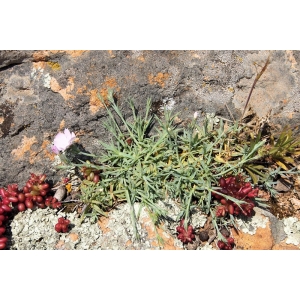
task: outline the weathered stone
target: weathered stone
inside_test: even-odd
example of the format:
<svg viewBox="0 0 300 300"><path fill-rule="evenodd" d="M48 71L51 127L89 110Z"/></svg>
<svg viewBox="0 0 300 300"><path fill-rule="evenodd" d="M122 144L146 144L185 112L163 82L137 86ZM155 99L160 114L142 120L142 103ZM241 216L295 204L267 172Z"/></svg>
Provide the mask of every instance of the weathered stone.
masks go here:
<svg viewBox="0 0 300 300"><path fill-rule="evenodd" d="M272 248L272 250L300 250L300 248L292 244L288 244L287 245L286 240L283 241L278 244L275 244Z"/></svg>
<svg viewBox="0 0 300 300"><path fill-rule="evenodd" d="M253 217L243 220L243 225L238 232L232 229L232 234L235 240L235 249L240 250L300 250L300 245L299 222L297 218L286 218L282 220L278 219L268 211L255 207L255 214ZM239 221L238 224L242 224Z"/></svg>
<svg viewBox="0 0 300 300"><path fill-rule="evenodd" d="M0 70L3 68L14 65L24 63L22 62L28 61L32 61L33 57L32 56L34 52L35 51L27 51L9 50L1 50L0 53Z"/></svg>
<svg viewBox="0 0 300 300"><path fill-rule="evenodd" d="M2 186L15 182L22 186L28 178L30 173L46 173L54 182L60 179L61 174L53 168L54 156L49 147L56 133L65 128L75 132L81 145L89 152L100 153L99 139L107 142L109 138L102 125L107 115L98 96L107 97L108 89L112 88L115 92L115 99L129 118L131 112L125 102L131 96L140 110L144 112L146 99L150 97L153 101L152 112L158 112L165 105L177 112L182 120L192 119L195 111L199 113L215 113L229 119L233 116L236 120L241 116L247 97L257 72L258 65L263 65L269 55L269 51L86 51L80 50L72 51L48 50L46 51L0 51L0 181ZM258 82L252 94L250 106L261 117L269 116L270 120L278 125L289 123L293 126L299 124L300 114L298 110L299 94L299 51L272 51L269 66Z"/></svg>
<svg viewBox="0 0 300 300"><path fill-rule="evenodd" d="M240 250L271 250L273 245L273 239L269 221L268 221L266 226L265 228L259 227L256 230L255 234L252 235L248 233L245 233L242 231L235 232L233 229L233 237L235 241L235 249Z"/></svg>

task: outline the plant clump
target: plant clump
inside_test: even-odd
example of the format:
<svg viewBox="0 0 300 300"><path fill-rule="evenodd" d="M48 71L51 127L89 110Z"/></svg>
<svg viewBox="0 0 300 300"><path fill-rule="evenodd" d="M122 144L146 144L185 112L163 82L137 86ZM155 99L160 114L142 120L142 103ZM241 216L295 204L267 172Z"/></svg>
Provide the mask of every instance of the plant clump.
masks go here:
<svg viewBox="0 0 300 300"><path fill-rule="evenodd" d="M57 201L51 194L50 188L50 184L45 181L47 176L45 174L37 175L32 172L30 177L23 188L19 190L18 184L9 184L6 189L5 187L0 188L0 250L6 248L6 244L8 239L4 235L6 231L6 221L10 219L15 213L25 211L26 209L43 208L47 206L53 208L57 208L61 206L61 202Z"/></svg>
<svg viewBox="0 0 300 300"><path fill-rule="evenodd" d="M252 213L255 206L253 199L258 196L259 188L253 188L250 182L246 182L241 174L234 176L230 176L226 178L222 177L219 180L220 189L211 194L222 204L216 207L216 217L224 217L228 213L237 216L242 214L249 217ZM245 203L239 203L226 198L226 195L235 198L233 199L241 200Z"/></svg>
<svg viewBox="0 0 300 300"><path fill-rule="evenodd" d="M223 182L223 177L235 178L235 174L243 173L243 166L257 159L259 149L264 145L265 141L259 141L251 147L247 145L236 149L233 157L228 160L223 159L230 152L229 145L239 145L239 133L243 130L237 123L232 126L225 125L221 119L215 129L210 119L206 118L201 126L197 125L195 117L186 127L179 126L170 112L166 109L162 120L151 113L151 101L147 100L145 117L140 116L132 100L128 101L132 111L133 122L128 121L110 94L108 98L110 106L103 102L108 112L108 119L104 126L111 135L112 139L111 143L100 142L105 151L99 155L82 153L91 157L91 161L80 164L73 164L81 169L85 177L80 186L81 199L85 205L83 216L91 216L95 220L119 203L127 201L131 208L131 219L135 236L138 240L138 232L136 226L139 213L134 211L133 206L135 202L139 202L141 207L145 206L150 213L152 220L155 225L168 215L168 210L158 205L158 201L167 197L177 200L180 210L176 221L184 219L184 229L188 231L187 224L190 219L191 212L194 208L198 208L205 213L215 215L214 196L218 194L217 182ZM250 212L253 207L252 200L257 194L255 189L248 192L248 199L240 190L241 196L236 198L235 188L249 188L249 183L235 183L231 181L227 187L227 195L222 196L224 209L216 214L226 220L226 213L238 214L242 212ZM150 133L156 122L156 132ZM98 180L94 181L96 174L101 174ZM214 221L214 226L218 227L218 222Z"/></svg>
<svg viewBox="0 0 300 300"><path fill-rule="evenodd" d="M272 142L270 137L262 138L260 133L255 137L247 125L239 122L234 122L230 125L221 118L216 122L207 114L201 124L196 123L197 114L184 125L175 122L176 116L166 109L161 118L151 113L152 104L150 99L147 100L144 117L140 115L132 100L128 102L132 112L130 118L121 112L120 106L115 103L112 91L109 91L107 101L101 101L109 114L104 126L110 134L111 141L107 143L98 141L104 151L100 154L78 153L90 157L89 161L78 163L71 162L70 166L80 168L83 178L79 187L81 201L84 205L82 218L89 216L95 221L102 215L106 216L108 211L123 202L129 203L131 221L135 238L140 240L136 224L142 207L146 207L155 226L165 218L169 218L167 206L158 205L159 200L169 198L174 199L180 210L174 222L181 222L177 228L178 238L184 243L191 242L193 233L188 225L193 210L198 209L210 216L219 240L226 244L227 241L218 228L236 226L235 217L252 216L254 206L268 207L263 199L258 198L259 187L273 192L273 179L284 174L299 174L300 171L274 169L278 165L280 149L287 148L284 157L286 162L293 162L287 158L291 154L298 155L299 140L293 137L290 131L286 141L281 134L278 140ZM136 202L140 203L140 208L137 212L133 206Z"/></svg>
<svg viewBox="0 0 300 300"><path fill-rule="evenodd" d="M58 223L55 226L55 230L59 233L65 233L69 231L69 228L70 220L63 218L65 217L61 217L58 219Z"/></svg>
<svg viewBox="0 0 300 300"><path fill-rule="evenodd" d="M46 208L45 201L48 196L50 189L50 184L45 182L46 176L45 174L40 175L36 175L31 172L31 176L26 183L24 187L20 191L17 184L11 184L7 186L7 189L3 188L0 188L0 195L2 199L2 205L0 208L1 213L1 208L9 212L10 212L14 206L19 211L23 211L28 208L33 209L34 205L40 208ZM12 207L9 205L12 204Z"/></svg>
<svg viewBox="0 0 300 300"><path fill-rule="evenodd" d="M100 178L100 171L94 168L89 167L85 166L84 165L81 169L81 171L83 175L84 179L91 181L95 183L99 182Z"/></svg>
<svg viewBox="0 0 300 300"><path fill-rule="evenodd" d="M217 243L218 248L221 250L232 250L234 246L234 239L231 237L227 237L225 243L223 240L219 240Z"/></svg>
<svg viewBox="0 0 300 300"><path fill-rule="evenodd" d="M195 236L193 228L190 224L187 228L186 230L184 227L184 220L183 218L180 222L180 225L176 227L176 230L178 234L177 237L180 240L185 244L187 243L191 243L195 238Z"/></svg>

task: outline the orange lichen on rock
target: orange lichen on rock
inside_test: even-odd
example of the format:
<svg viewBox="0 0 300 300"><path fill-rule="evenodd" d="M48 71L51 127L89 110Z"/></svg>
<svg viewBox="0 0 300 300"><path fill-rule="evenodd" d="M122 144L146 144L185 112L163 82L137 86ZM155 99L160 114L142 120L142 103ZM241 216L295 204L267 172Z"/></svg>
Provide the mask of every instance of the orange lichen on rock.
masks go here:
<svg viewBox="0 0 300 300"><path fill-rule="evenodd" d="M42 51L37 51L33 53L33 61L37 62L44 61L46 60L49 55L49 51L45 50L40 50Z"/></svg>
<svg viewBox="0 0 300 300"><path fill-rule="evenodd" d="M65 128L65 120L64 119L60 122L59 129L62 130Z"/></svg>
<svg viewBox="0 0 300 300"><path fill-rule="evenodd" d="M235 230L232 230L232 234L235 242L236 247L234 247L238 250L271 250L273 246L274 242L270 226L270 221L268 221L265 228L259 227L257 229L255 234L253 235L240 231L236 232Z"/></svg>
<svg viewBox="0 0 300 300"><path fill-rule="evenodd" d="M108 52L111 58L115 58L117 56L114 55L112 50L108 50Z"/></svg>
<svg viewBox="0 0 300 300"><path fill-rule="evenodd" d="M105 106L101 103L101 101L98 96L99 91L96 89L94 89L90 91L90 110L92 114L94 114L101 108Z"/></svg>
<svg viewBox="0 0 300 300"><path fill-rule="evenodd" d="M87 50L67 50L66 53L70 55L72 57L77 57L81 56L84 52L87 52Z"/></svg>
<svg viewBox="0 0 300 300"><path fill-rule="evenodd" d="M57 244L55 246L56 249L62 249L65 243L63 240L59 240Z"/></svg>
<svg viewBox="0 0 300 300"><path fill-rule="evenodd" d="M52 77L50 83L50 87L52 91L57 93L62 89L57 81L54 77Z"/></svg>
<svg viewBox="0 0 300 300"><path fill-rule="evenodd" d="M129 240L125 243L125 247L131 247L133 243L131 242L133 241Z"/></svg>
<svg viewBox="0 0 300 300"><path fill-rule="evenodd" d="M82 94L80 95L85 94L86 94L87 90L86 84L85 86L81 87L83 88L78 88L76 93L78 94Z"/></svg>
<svg viewBox="0 0 300 300"><path fill-rule="evenodd" d="M69 55L73 58L79 57L80 56L84 53L88 51L89 50L43 50L39 51L35 51L33 54L33 61L36 62L45 62L54 54L63 54L65 53ZM58 65L58 64L54 67L56 68Z"/></svg>
<svg viewBox="0 0 300 300"><path fill-rule="evenodd" d="M148 217L141 218L141 226L147 231L148 235L148 239L150 242L152 247L157 247L161 246L162 248L164 250L183 250L175 245L175 241L173 237L165 231L163 229L161 225L157 228L157 232L156 234L154 227L154 226L150 218L151 217L146 216ZM160 245L157 239L157 234L162 238L163 242L162 245Z"/></svg>
<svg viewBox="0 0 300 300"><path fill-rule="evenodd" d="M46 157L50 159L52 162L55 158L55 154L52 152L48 150L48 146L50 145L50 141L46 140L44 140L42 144L41 148L43 152L44 157Z"/></svg>
<svg viewBox="0 0 300 300"><path fill-rule="evenodd" d="M280 242L281 243L275 244L272 248L272 250L300 250L299 247L298 245L298 247L292 244L286 244L286 240L288 239L286 239Z"/></svg>
<svg viewBox="0 0 300 300"><path fill-rule="evenodd" d="M72 241L75 242L79 239L79 235L75 233L71 233L66 237L68 238Z"/></svg>
<svg viewBox="0 0 300 300"><path fill-rule="evenodd" d="M145 61L145 59L143 55L141 55L137 57L137 59L143 62Z"/></svg>
<svg viewBox="0 0 300 300"><path fill-rule="evenodd" d="M105 217L100 217L97 223L98 223L98 224L100 228L103 233L104 234L109 232L111 230L107 227L109 220L109 218Z"/></svg>
<svg viewBox="0 0 300 300"><path fill-rule="evenodd" d="M34 136L30 138L23 136L23 138L21 144L17 149L13 149L11 153L17 161L23 159L25 153L28 152L30 153L30 157L31 156L35 154L35 152L31 150L32 145L36 143L37 143L36 137Z"/></svg>
<svg viewBox="0 0 300 300"><path fill-rule="evenodd" d="M109 89L113 89L117 91L121 90L120 89L117 84L116 79L113 77L107 77L105 81L102 85L102 87L99 92L98 89L94 89L90 91L90 110L92 114L95 114L100 108L104 107L104 106L98 96L99 93L100 95L104 101L108 104L107 101L108 91Z"/></svg>
<svg viewBox="0 0 300 300"><path fill-rule="evenodd" d="M39 61L37 62L33 62L33 67L36 69L45 69L45 68L47 65L47 63L43 61Z"/></svg>
<svg viewBox="0 0 300 300"><path fill-rule="evenodd" d="M53 92L60 93L63 98L67 101L76 97L70 93L74 90L74 77L72 77L68 78L68 83L66 87L67 88L61 88L59 84L55 78L53 77L52 76L50 83L50 87Z"/></svg>
<svg viewBox="0 0 300 300"><path fill-rule="evenodd" d="M297 62L293 54L293 51L291 50L286 50L286 53L288 57L289 62L290 60L291 66L294 70L295 69L297 68Z"/></svg>
<svg viewBox="0 0 300 300"><path fill-rule="evenodd" d="M149 74L148 77L149 82L151 85L156 84L158 84L163 88L165 85L166 80L168 79L170 75L167 73L163 73L159 72L155 77L153 74Z"/></svg>

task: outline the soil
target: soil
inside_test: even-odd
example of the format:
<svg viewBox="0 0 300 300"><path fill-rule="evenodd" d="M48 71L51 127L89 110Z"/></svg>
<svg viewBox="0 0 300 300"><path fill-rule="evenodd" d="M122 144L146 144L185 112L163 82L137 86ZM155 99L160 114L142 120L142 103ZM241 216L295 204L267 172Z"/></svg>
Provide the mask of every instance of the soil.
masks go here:
<svg viewBox="0 0 300 300"><path fill-rule="evenodd" d="M278 194L274 197L270 197L269 193L263 192L258 196L266 199L269 206L268 210L276 217L280 219L291 217L295 217L299 219L300 217L300 177L296 177L289 182L289 186L285 185L278 181L276 187Z"/></svg>

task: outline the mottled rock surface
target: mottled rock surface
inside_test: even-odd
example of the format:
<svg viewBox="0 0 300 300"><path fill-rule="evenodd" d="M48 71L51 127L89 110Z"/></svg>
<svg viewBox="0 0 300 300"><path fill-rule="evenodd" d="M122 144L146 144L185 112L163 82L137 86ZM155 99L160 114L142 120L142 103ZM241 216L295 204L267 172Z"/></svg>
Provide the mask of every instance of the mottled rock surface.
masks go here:
<svg viewBox="0 0 300 300"><path fill-rule="evenodd" d="M100 149L98 140L107 140L107 134L101 125L107 115L97 95L100 94L105 100L109 87L115 90L115 97L124 112L130 116L126 101L129 97L133 98L140 110L144 111L146 99L150 97L153 101L152 111L157 112L165 105L179 113L180 120L191 119L195 111L202 113L215 113L230 119L229 109L234 118L240 117L257 71L264 63L269 55L269 51L84 51L79 50L61 51L57 50L37 51L0 51L0 179L1 187L13 182L24 184L30 172L39 173L45 172L50 180L57 181L60 177L53 167L54 156L48 149L55 135L62 129L67 128L76 133L82 146L88 151L98 153ZM289 124L296 126L299 122L299 71L300 51L272 51L270 64L257 84L250 102L252 109L261 117L269 117L271 121L277 124Z"/></svg>
<svg viewBox="0 0 300 300"><path fill-rule="evenodd" d="M166 222L160 225L156 230L147 211L143 208L140 215L137 228L141 239L139 243L134 237L130 217L130 210L128 204L122 204L116 209L110 212L108 218L103 217L93 224L88 217L80 224L80 216L75 213L57 212L49 208L45 209L28 210L18 213L9 224L8 236L9 240L8 247L12 250L185 250L217 250L217 239L213 243L198 240L198 236L192 244L183 245L181 241L177 239L176 230L177 222ZM235 242L234 250L300 250L300 221L296 218L291 217L281 220L281 226L272 227L279 220L266 211L256 207L254 216L237 220L239 231L231 230L231 234L234 238ZM191 224L196 231L204 228L207 218L199 212L192 214ZM70 220L70 231L66 233L57 233L54 228L59 217L65 217ZM138 211L139 205L135 203L135 210ZM174 201L168 200L169 204L175 205Z"/></svg>
<svg viewBox="0 0 300 300"><path fill-rule="evenodd" d="M249 218L242 218L237 220L239 231L232 230L232 234L235 240L235 249L238 250L300 250L300 234L299 219L291 217L280 220L278 219L268 211L255 207L254 209L255 215Z"/></svg>

